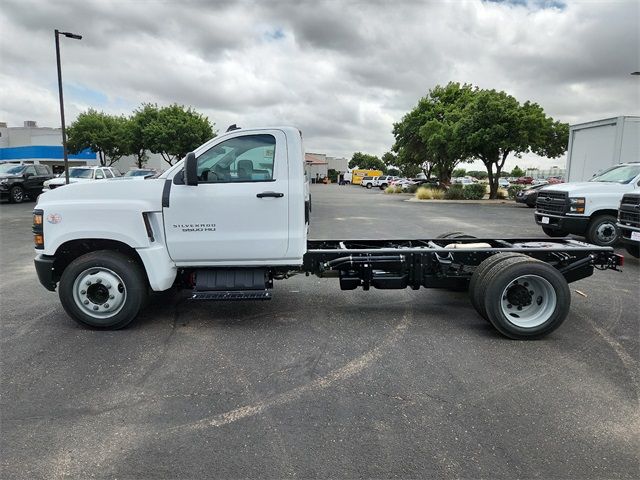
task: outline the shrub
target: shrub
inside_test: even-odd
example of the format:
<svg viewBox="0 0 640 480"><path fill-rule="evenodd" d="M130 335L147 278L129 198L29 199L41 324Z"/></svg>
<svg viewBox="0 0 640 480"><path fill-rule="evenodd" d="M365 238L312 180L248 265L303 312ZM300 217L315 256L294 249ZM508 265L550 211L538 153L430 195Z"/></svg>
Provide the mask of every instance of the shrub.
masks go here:
<svg viewBox="0 0 640 480"><path fill-rule="evenodd" d="M421 187L417 189L415 196L417 199L424 200L431 199L433 198L432 194L432 190L429 188L423 187Z"/></svg>
<svg viewBox="0 0 640 480"><path fill-rule="evenodd" d="M445 198L445 191L441 189L437 188L431 188L431 194L433 199L436 200L441 200Z"/></svg>
<svg viewBox="0 0 640 480"><path fill-rule="evenodd" d="M507 190L503 188L499 188L497 192L497 198L500 199L506 199L508 198L508 194Z"/></svg>
<svg viewBox="0 0 640 480"><path fill-rule="evenodd" d="M416 193L419 187L419 185L415 184L411 185L409 185L404 191L404 192L413 194Z"/></svg>
<svg viewBox="0 0 640 480"><path fill-rule="evenodd" d="M508 187L508 197L511 199L515 199L517 193L523 190L528 187L526 185L516 184Z"/></svg>
<svg viewBox="0 0 640 480"><path fill-rule="evenodd" d="M464 199L464 190L463 185L455 184L456 185L451 185L450 187L445 194L444 198L450 200L460 200Z"/></svg>
<svg viewBox="0 0 640 480"><path fill-rule="evenodd" d="M391 186L387 186L384 191L387 194L391 194L395 193L395 187Z"/></svg>
<svg viewBox="0 0 640 480"><path fill-rule="evenodd" d="M470 200L479 200L483 198L485 194L485 186L481 184L471 184L464 186L463 194L465 199Z"/></svg>
<svg viewBox="0 0 640 480"><path fill-rule="evenodd" d="M395 186L394 189L394 193L403 193L403 190L401 186Z"/></svg>

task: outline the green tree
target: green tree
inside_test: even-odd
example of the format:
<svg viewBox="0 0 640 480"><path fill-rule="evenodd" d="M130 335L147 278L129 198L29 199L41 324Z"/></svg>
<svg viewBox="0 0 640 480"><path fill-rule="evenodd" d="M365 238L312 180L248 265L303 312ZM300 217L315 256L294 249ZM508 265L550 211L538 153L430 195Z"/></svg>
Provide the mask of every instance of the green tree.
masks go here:
<svg viewBox="0 0 640 480"><path fill-rule="evenodd" d="M352 158L349 162L348 167L351 169L362 169L381 170L382 172L386 172L386 167L382 160L376 156L362 153L361 152L357 152L353 154Z"/></svg>
<svg viewBox="0 0 640 480"><path fill-rule="evenodd" d="M546 115L541 107L535 103L527 102L521 105L512 95L494 90L483 90L475 89L461 116L458 120L456 141L467 156L479 159L483 162L487 170L490 187L490 198L496 198L498 190L498 182L507 157L511 154L519 156L527 152L531 152L552 158L562 155L566 150L568 138L568 125L555 121Z"/></svg>
<svg viewBox="0 0 640 480"><path fill-rule="evenodd" d="M516 165L512 170L510 174L510 176L518 178L518 177L522 177L525 176L525 171L518 167L518 165Z"/></svg>
<svg viewBox="0 0 640 480"><path fill-rule="evenodd" d="M215 136L212 126L208 118L193 110L177 104L158 109L156 114L152 116L148 124L144 125L142 129L143 146L147 148L154 153L160 153L164 160L170 165L194 149Z"/></svg>
<svg viewBox="0 0 640 480"><path fill-rule="evenodd" d="M466 169L462 168L457 168L453 170L452 175L454 177L463 177L467 175L467 173Z"/></svg>
<svg viewBox="0 0 640 480"><path fill-rule="evenodd" d="M473 91L471 86L452 82L444 86L437 86L430 90L427 96L420 99L416 107L404 116L402 120L394 125L393 133L395 137L395 143L393 149L404 164L413 164L421 167L428 166L429 172L438 172L438 176L441 182L448 183L456 166L467 158L463 143L459 141L457 127L466 105L472 96Z"/></svg>
<svg viewBox="0 0 640 480"><path fill-rule="evenodd" d="M476 171L472 170L467 172L467 175L471 176L480 180L487 178L488 175L486 171Z"/></svg>
<svg viewBox="0 0 640 480"><path fill-rule="evenodd" d="M386 173L389 175L394 176L398 176L402 173L401 172L398 168L392 167L390 168L388 168Z"/></svg>
<svg viewBox="0 0 640 480"><path fill-rule="evenodd" d="M88 147L97 154L101 166L111 166L123 156L127 154L127 144L126 140L127 120L121 116L115 116L89 109L79 115L77 119L67 128L67 148L70 153L78 153Z"/></svg>
<svg viewBox="0 0 640 480"><path fill-rule="evenodd" d="M150 124L157 121L159 110L157 104L143 104L128 118L127 133L126 139L127 141L127 154L136 156L136 163L138 168L142 168L148 159L147 152L150 148L150 140L147 134L147 130Z"/></svg>

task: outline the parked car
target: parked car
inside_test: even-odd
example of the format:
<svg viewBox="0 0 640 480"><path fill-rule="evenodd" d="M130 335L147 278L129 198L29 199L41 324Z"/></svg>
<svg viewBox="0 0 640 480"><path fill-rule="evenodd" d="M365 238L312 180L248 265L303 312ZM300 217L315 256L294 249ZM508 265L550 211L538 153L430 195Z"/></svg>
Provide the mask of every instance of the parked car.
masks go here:
<svg viewBox="0 0 640 480"><path fill-rule="evenodd" d="M375 186L379 187L382 191L383 190L388 186L389 186L391 182L398 179L400 177L394 176L379 176L375 182Z"/></svg>
<svg viewBox="0 0 640 480"><path fill-rule="evenodd" d="M527 176L523 177L519 177L514 183L516 184L527 185L531 184L534 180L533 177Z"/></svg>
<svg viewBox="0 0 640 480"><path fill-rule="evenodd" d="M103 167L83 166L81 167L71 167L69 170L69 183L80 183L97 180L113 178L119 175L117 173L112 167ZM57 188L66 184L66 178L64 173L58 177L44 182L44 189L45 191Z"/></svg>
<svg viewBox="0 0 640 480"><path fill-rule="evenodd" d="M136 168L138 169L132 169L128 171L124 174L124 177L131 177L150 178L161 173L153 169L142 169Z"/></svg>
<svg viewBox="0 0 640 480"><path fill-rule="evenodd" d="M547 180L548 184L552 185L555 184L564 183L564 181L562 177L554 176L550 176L552 177L548 177Z"/></svg>
<svg viewBox="0 0 640 480"><path fill-rule="evenodd" d="M363 176L361 183L361 187L366 187L364 188L371 189L376 184L376 180L380 177L376 177L366 176L364 178Z"/></svg>
<svg viewBox="0 0 640 480"><path fill-rule="evenodd" d="M454 184L469 185L474 183L471 177L454 177L451 183Z"/></svg>
<svg viewBox="0 0 640 480"><path fill-rule="evenodd" d="M499 178L498 183L499 187L502 188L508 188L510 185L509 181L505 178Z"/></svg>
<svg viewBox="0 0 640 480"><path fill-rule="evenodd" d="M43 190L43 184L47 181L55 178L51 169L48 165L14 164L4 164L0 166L0 198L9 200L12 203L20 203L27 198L35 199Z"/></svg>
<svg viewBox="0 0 640 480"><path fill-rule="evenodd" d="M547 185L549 184L548 180L542 179L534 179L532 183L532 185Z"/></svg>
<svg viewBox="0 0 640 480"><path fill-rule="evenodd" d="M533 208L536 206L536 202L539 192L545 185L540 184L538 185L530 185L516 194L515 201L518 203L525 203L528 207Z"/></svg>

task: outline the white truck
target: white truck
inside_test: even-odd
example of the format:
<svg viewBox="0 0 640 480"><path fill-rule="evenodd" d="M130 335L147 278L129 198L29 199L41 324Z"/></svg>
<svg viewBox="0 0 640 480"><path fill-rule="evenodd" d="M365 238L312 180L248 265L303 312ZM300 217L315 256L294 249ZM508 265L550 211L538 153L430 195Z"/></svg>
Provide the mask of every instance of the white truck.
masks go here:
<svg viewBox="0 0 640 480"><path fill-rule="evenodd" d="M565 179L569 182L579 182L586 181L604 170L619 164L638 161L638 155L640 151L640 117L628 116L621 116L612 118L572 125L570 128Z"/></svg>
<svg viewBox="0 0 640 480"><path fill-rule="evenodd" d="M468 288L475 309L504 335L524 340L545 335L559 326L568 314L570 302L568 283L591 275L597 269L619 269L624 259L610 248L593 246L569 239L541 242L535 239L479 239L456 233L432 239L332 240L308 240L309 199L304 170L304 153L301 132L291 126L256 129L236 129L207 142L157 178L136 182L108 181L73 185L41 194L33 214L36 271L43 286L52 292L57 288L64 310L80 324L99 329L116 329L128 325L140 311L150 290L160 292L176 287L188 289L192 300L270 300L274 281L302 273L339 279L340 289L463 288Z"/></svg>
<svg viewBox="0 0 640 480"><path fill-rule="evenodd" d="M621 241L628 253L636 258L640 258L640 190L635 193L628 193L623 196L619 206L617 224L620 233Z"/></svg>
<svg viewBox="0 0 640 480"><path fill-rule="evenodd" d="M628 163L611 167L587 182L581 182L551 185L539 191L536 203L535 220L549 237L563 237L569 234L584 235L589 243L604 246L614 246L620 239L620 231L617 225L618 208L624 193L640 192L640 163Z"/></svg>

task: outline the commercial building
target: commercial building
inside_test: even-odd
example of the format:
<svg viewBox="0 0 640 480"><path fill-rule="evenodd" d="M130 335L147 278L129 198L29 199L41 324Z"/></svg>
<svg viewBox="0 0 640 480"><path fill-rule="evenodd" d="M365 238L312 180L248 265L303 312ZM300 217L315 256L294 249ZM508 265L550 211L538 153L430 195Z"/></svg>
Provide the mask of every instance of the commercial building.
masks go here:
<svg viewBox="0 0 640 480"><path fill-rule="evenodd" d="M349 159L344 158L332 157L325 154L317 153L305 153L305 171L308 177L312 181L318 181L328 176L328 170L335 170L338 174L347 172Z"/></svg>

